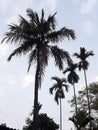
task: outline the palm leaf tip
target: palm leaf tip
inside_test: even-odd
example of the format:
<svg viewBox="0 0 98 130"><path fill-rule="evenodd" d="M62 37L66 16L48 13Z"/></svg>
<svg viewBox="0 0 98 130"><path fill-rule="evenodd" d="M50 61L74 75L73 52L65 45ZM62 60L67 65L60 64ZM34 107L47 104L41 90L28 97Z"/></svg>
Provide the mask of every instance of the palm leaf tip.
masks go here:
<svg viewBox="0 0 98 130"><path fill-rule="evenodd" d="M68 71L66 70L62 72L64 73L62 74L64 74Z"/></svg>
<svg viewBox="0 0 98 130"><path fill-rule="evenodd" d="M57 105L59 104L58 97L56 94L54 100L56 101Z"/></svg>
<svg viewBox="0 0 98 130"><path fill-rule="evenodd" d="M49 90L50 94L53 94L53 88L50 88Z"/></svg>
<svg viewBox="0 0 98 130"><path fill-rule="evenodd" d="M12 58L13 54L11 54L7 59L8 63Z"/></svg>
<svg viewBox="0 0 98 130"><path fill-rule="evenodd" d="M41 19L43 22L44 14L44 9L42 9L42 19Z"/></svg>
<svg viewBox="0 0 98 130"><path fill-rule="evenodd" d="M70 36L74 41L76 38L74 30L71 29L67 29L65 26L64 30L65 28L64 32L68 38L69 40Z"/></svg>
<svg viewBox="0 0 98 130"><path fill-rule="evenodd" d="M95 55L93 51L89 51L89 55L94 56Z"/></svg>

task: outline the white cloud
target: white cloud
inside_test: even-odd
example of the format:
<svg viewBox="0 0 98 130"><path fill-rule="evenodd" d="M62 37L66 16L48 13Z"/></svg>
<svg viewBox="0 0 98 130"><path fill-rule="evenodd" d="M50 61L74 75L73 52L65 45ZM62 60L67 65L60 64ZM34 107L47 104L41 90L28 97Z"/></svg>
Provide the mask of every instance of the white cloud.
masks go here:
<svg viewBox="0 0 98 130"><path fill-rule="evenodd" d="M94 24L92 22L88 21L87 21L83 23L83 27L84 31L87 35L90 35L94 32L95 28Z"/></svg>
<svg viewBox="0 0 98 130"><path fill-rule="evenodd" d="M30 75L27 75L23 77L22 82L23 87L27 87L34 83L34 76Z"/></svg>
<svg viewBox="0 0 98 130"><path fill-rule="evenodd" d="M87 14L91 13L95 6L97 1L95 0L84 0L81 5L81 13L86 14Z"/></svg>

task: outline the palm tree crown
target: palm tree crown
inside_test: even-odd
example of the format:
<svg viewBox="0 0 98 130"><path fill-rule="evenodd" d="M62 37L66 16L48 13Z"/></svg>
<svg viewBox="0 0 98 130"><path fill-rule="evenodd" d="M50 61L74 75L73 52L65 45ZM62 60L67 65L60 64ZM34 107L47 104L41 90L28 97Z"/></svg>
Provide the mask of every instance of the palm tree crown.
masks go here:
<svg viewBox="0 0 98 130"><path fill-rule="evenodd" d="M53 91L56 91L54 100L57 102L58 105L59 103L58 99L62 99L65 98L64 89L65 87L65 91L69 92L68 91L68 85L66 83L66 79L64 78L61 79L57 77L53 77L51 78L57 82L53 84L53 85L49 90L51 95L52 93L53 95Z"/></svg>
<svg viewBox="0 0 98 130"><path fill-rule="evenodd" d="M75 56L80 59L79 66L80 71L82 67L84 69L86 69L84 70L88 69L89 63L87 60L87 59L89 56L93 56L94 55L93 51L85 51L87 50L83 47L80 47L80 53L78 54L79 53L74 53L74 57Z"/></svg>
<svg viewBox="0 0 98 130"><path fill-rule="evenodd" d="M70 61L70 58L68 52L64 51L63 50L58 48L55 44L63 40L65 37L75 39L75 36L74 31L65 27L64 27L57 31L55 31L56 29L56 22L55 17L56 13L52 15L48 15L50 16L45 21L44 14L44 10L42 10L41 18L39 18L38 14L32 10L31 9L27 9L26 11L29 18L29 20L27 20L21 16L19 16L20 18L19 25L15 24L13 24L9 25L9 32L6 33L4 38L2 41L2 42L6 40L7 44L10 40L10 43L16 44L17 42L17 47L11 54L8 58L8 60L9 62L14 55L19 56L23 54L24 56L27 52L29 54L28 57L29 61L27 62L29 63L28 70L28 72L31 66L35 61L35 64L38 60L38 58L40 63L39 70L39 74L38 79L39 77L39 82L41 82L41 76L43 75L44 71L46 65L48 65L48 58L50 54L55 59L55 63L61 70L63 67L63 60L67 58L67 61ZM54 43L54 46L51 45ZM50 45L48 44L51 43Z"/></svg>
<svg viewBox="0 0 98 130"><path fill-rule="evenodd" d="M68 66L63 73L65 74L65 73L69 72L68 77L67 79L69 83L73 85L73 83L77 83L79 79L79 77L75 70L77 70L75 69L79 66L76 64L71 62Z"/></svg>

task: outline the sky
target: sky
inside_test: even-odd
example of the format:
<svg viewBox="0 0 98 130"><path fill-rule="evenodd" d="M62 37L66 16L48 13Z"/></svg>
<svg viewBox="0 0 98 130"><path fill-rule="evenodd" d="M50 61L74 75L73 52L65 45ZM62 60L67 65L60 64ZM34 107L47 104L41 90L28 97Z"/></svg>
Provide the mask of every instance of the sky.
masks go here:
<svg viewBox="0 0 98 130"><path fill-rule="evenodd" d="M70 40L66 39L62 42L57 45L70 53L71 56L75 52L79 52L80 47L85 47L88 51L92 49L95 55L89 58L90 65L88 71L87 70L88 83L95 82L93 81L98 81L98 48L97 44L98 40L98 19L97 15L98 9L98 1L96 0L39 0L0 0L0 41L3 39L4 35L8 30L8 24L14 23L18 23L19 19L18 15L22 15L23 17L27 18L26 13L26 9L30 8L40 14L42 8L45 10L45 18L50 14L57 12L56 16L57 24L57 30L65 26L66 27L74 30L76 35L76 40ZM34 78L36 66L32 66L32 67L29 73L27 73L28 61L26 56L16 57L12 58L11 62L7 62L8 55L10 54L15 47L9 44L0 44L0 123L6 123L9 127L16 128L21 130L24 125L25 125L25 121L32 109L34 96ZM46 69L41 89L39 91L39 102L43 105L40 112L45 113L50 117L53 118L56 123L59 123L59 106L54 101L54 96L49 94L49 88L55 83L51 79L52 76L66 77L54 65L53 59L50 59L49 65ZM69 130L74 127L68 119L71 115L70 111L72 110L68 101L73 97L73 91L71 85L68 91L70 92L66 93L66 98L62 101L63 111L63 130ZM81 77L79 82L76 86L77 92L83 88L84 82L83 72L78 72ZM77 60L74 58L72 59L76 62Z"/></svg>

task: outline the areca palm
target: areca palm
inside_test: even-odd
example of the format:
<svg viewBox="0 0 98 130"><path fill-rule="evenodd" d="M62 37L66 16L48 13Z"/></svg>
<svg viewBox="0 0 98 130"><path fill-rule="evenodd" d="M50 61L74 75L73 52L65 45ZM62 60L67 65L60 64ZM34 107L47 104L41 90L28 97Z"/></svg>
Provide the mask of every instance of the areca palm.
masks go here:
<svg viewBox="0 0 98 130"><path fill-rule="evenodd" d="M52 87L49 89L51 95L52 93L53 95L53 91L56 91L55 94L54 100L57 102L58 105L60 101L60 130L62 130L62 108L61 99L65 98L65 96L64 92L67 91L68 93L68 85L66 83L66 79L64 78L61 79L57 77L53 77L51 78L57 82L55 83L54 83ZM65 91L64 89L65 87ZM59 99L60 99L60 100L59 101Z"/></svg>
<svg viewBox="0 0 98 130"><path fill-rule="evenodd" d="M80 53L78 54L79 53L74 53L74 57L75 56L80 59L79 66L80 71L82 68L84 72L85 83L87 96L88 105L89 119L90 117L91 112L90 109L90 102L89 97L88 86L87 81L86 70L88 69L89 63L87 60L87 58L94 55L93 51L85 51L87 50L83 47L80 48ZM90 130L91 128L91 122L90 124Z"/></svg>
<svg viewBox="0 0 98 130"><path fill-rule="evenodd" d="M77 103L76 96L75 83L77 83L79 79L79 77L76 72L75 69L76 71L77 65L78 64L70 63L68 67L67 67L63 73L65 74L65 73L69 72L67 79L69 83L73 86L74 96L75 104L76 116L77 114Z"/></svg>
<svg viewBox="0 0 98 130"><path fill-rule="evenodd" d="M8 60L9 61L11 60L13 56L19 56L23 55L28 54L28 71L29 71L32 64L36 63L35 81L34 98L34 117L33 115L34 121L34 130L38 130L37 119L38 121L38 90L40 86L41 88L42 77L43 79L45 67L48 65L48 59L50 55L53 57L54 57L55 63L56 66L61 70L63 67L63 62L65 59L68 63L71 60L69 55L68 52L61 49L57 46L57 43L62 41L65 37L70 38L75 39L75 34L73 30L68 28L64 27L58 30L56 30L56 21L55 17L56 13L52 14L54 15L49 15L49 16L46 20L44 14L44 10L42 10L41 17L39 17L38 13L33 11L32 9L27 9L26 12L29 19L27 21L24 17L20 16L19 17L19 24L13 24L9 25L9 30L5 35L4 39L2 40L2 44L5 40L8 43L14 44L16 47L16 49L9 55Z"/></svg>

